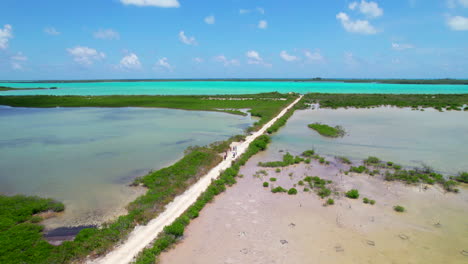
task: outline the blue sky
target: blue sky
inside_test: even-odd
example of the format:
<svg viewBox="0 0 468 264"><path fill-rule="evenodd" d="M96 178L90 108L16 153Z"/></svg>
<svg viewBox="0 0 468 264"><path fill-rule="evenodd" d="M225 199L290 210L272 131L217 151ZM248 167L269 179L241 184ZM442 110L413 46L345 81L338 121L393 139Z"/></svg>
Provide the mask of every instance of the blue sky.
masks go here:
<svg viewBox="0 0 468 264"><path fill-rule="evenodd" d="M334 78L468 78L468 0L287 0L74 0L1 0L0 5L0 80L53 79L153 78L250 78L254 77L295 78L321 77Z"/></svg>

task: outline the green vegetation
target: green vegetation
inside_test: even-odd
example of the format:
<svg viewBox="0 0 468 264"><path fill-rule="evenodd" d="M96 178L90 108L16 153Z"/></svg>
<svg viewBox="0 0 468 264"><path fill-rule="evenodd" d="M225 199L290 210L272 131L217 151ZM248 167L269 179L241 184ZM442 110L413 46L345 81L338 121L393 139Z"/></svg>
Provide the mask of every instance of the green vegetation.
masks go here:
<svg viewBox="0 0 468 264"><path fill-rule="evenodd" d="M351 199L358 199L359 197L359 191L355 189L353 189L345 193L346 197L347 197Z"/></svg>
<svg viewBox="0 0 468 264"><path fill-rule="evenodd" d="M302 155L302 156L306 157L310 157L309 158L314 156L315 154L315 150L307 150L303 152Z"/></svg>
<svg viewBox="0 0 468 264"><path fill-rule="evenodd" d="M364 160L364 163L370 165L376 165L381 163L381 160L380 159L376 157L371 156Z"/></svg>
<svg viewBox="0 0 468 264"><path fill-rule="evenodd" d="M464 104L468 104L468 94L440 94L436 95L424 94L337 94L315 93L311 93L304 96L305 102L308 103L313 103L320 102L320 106L323 108L334 108L332 109L349 107L362 108L368 108L388 105L391 106L416 108L421 107L426 108L431 107L440 110L447 108L460 110Z"/></svg>
<svg viewBox="0 0 468 264"><path fill-rule="evenodd" d="M276 169L275 170L276 173L280 173L281 171L282 170L278 168Z"/></svg>
<svg viewBox="0 0 468 264"><path fill-rule="evenodd" d="M394 211L399 212L405 212L406 211L404 207L399 205L397 205L393 207Z"/></svg>
<svg viewBox="0 0 468 264"><path fill-rule="evenodd" d="M264 162L260 162L259 161L258 166L265 167L285 167L291 165L300 163L301 162L305 160L297 155L296 157L292 156L289 152L284 155L283 154L283 159L282 161Z"/></svg>
<svg viewBox="0 0 468 264"><path fill-rule="evenodd" d="M52 89L56 89L56 87L46 88L14 88L10 87L0 86L0 92L3 91L20 90L35 90Z"/></svg>
<svg viewBox="0 0 468 264"><path fill-rule="evenodd" d="M272 182L276 182L277 180L277 178L271 177L269 180Z"/></svg>
<svg viewBox="0 0 468 264"><path fill-rule="evenodd" d="M459 182L468 183L468 172L460 172L459 175L454 177L455 180Z"/></svg>
<svg viewBox="0 0 468 264"><path fill-rule="evenodd" d="M363 203L368 204L374 205L375 204L375 200L372 200L368 198L363 198Z"/></svg>
<svg viewBox="0 0 468 264"><path fill-rule="evenodd" d="M299 187L300 186L304 186L304 182L302 180L298 182Z"/></svg>
<svg viewBox="0 0 468 264"><path fill-rule="evenodd" d="M349 171L352 172L359 173L363 173L368 169L364 166L361 166L357 167L352 166Z"/></svg>
<svg viewBox="0 0 468 264"><path fill-rule="evenodd" d="M332 127L325 124L317 123L312 123L314 124L309 124L308 127L316 131L321 135L327 137L337 138L338 137L343 137L345 134L345 132L343 128L339 126Z"/></svg>
<svg viewBox="0 0 468 264"><path fill-rule="evenodd" d="M334 203L334 199L330 198L327 200L327 205L334 205L335 201Z"/></svg>
<svg viewBox="0 0 468 264"><path fill-rule="evenodd" d="M257 130L275 116L285 107L290 104L297 98L297 94L282 94L274 92L269 93L246 95L220 95L208 97L209 96L143 96L80 96L0 96L0 105L5 105L17 107L42 107L40 108L61 107L145 107L166 108L207 111L218 111L236 114L244 114L238 110L249 108L251 115L260 118L251 129Z"/></svg>
<svg viewBox="0 0 468 264"><path fill-rule="evenodd" d="M303 191L305 192L309 192L311 190L309 188L305 187L304 187Z"/></svg>
<svg viewBox="0 0 468 264"><path fill-rule="evenodd" d="M348 164L349 165L353 163L347 158L342 156L340 156L336 158L338 159L338 160L344 164Z"/></svg>
<svg viewBox="0 0 468 264"><path fill-rule="evenodd" d="M263 185L263 187L269 187L269 182L264 182Z"/></svg>
<svg viewBox="0 0 468 264"><path fill-rule="evenodd" d="M407 184L411 184L424 183L432 185L437 183L441 185L446 191L451 192L456 192L460 191L456 188L457 182L453 180L448 180L441 174L434 172L434 170L429 167L425 166L426 167L411 169L412 170L401 169L387 170L385 173L385 180L390 181L394 181L396 180L401 181ZM394 168L397 166L393 166Z"/></svg>
<svg viewBox="0 0 468 264"><path fill-rule="evenodd" d="M319 197L323 198L327 197L331 195L331 191L328 187L327 189L327 184L331 184L332 183L331 181L327 181L317 176L311 177L312 176L308 176L304 178L305 183L306 182L308 182L311 189L314 189L318 196L321 196Z"/></svg>
<svg viewBox="0 0 468 264"><path fill-rule="evenodd" d="M293 188L290 188L288 191L288 195L296 195L297 193L297 189Z"/></svg>
<svg viewBox="0 0 468 264"><path fill-rule="evenodd" d="M64 210L64 205L51 199L47 199L36 197L29 197L20 195L8 197L0 194L0 263L45 263L48 257L55 248L42 238L42 234L43 226L36 224L41 221L41 217L34 215L39 213L51 210L52 211L59 212Z"/></svg>
<svg viewBox="0 0 468 264"><path fill-rule="evenodd" d="M285 192L289 191L280 186L279 186L274 188L271 190L272 193Z"/></svg>

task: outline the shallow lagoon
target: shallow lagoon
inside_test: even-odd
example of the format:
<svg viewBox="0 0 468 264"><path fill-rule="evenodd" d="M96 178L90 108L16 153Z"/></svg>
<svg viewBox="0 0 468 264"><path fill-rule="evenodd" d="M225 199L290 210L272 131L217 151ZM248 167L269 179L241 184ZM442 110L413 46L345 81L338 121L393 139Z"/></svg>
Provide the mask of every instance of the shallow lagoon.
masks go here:
<svg viewBox="0 0 468 264"><path fill-rule="evenodd" d="M376 156L384 160L393 161L406 166L419 166L426 164L441 172L454 174L460 171L468 171L468 163L466 162L468 155L468 114L464 112L440 112L430 109L423 111L415 111L390 107L382 107L373 109L339 109L335 110L325 109L296 111L285 127L274 136L268 152L278 158L282 155L279 150L290 151L297 154L301 151L314 148L320 155L344 156L356 161L372 156ZM323 137L311 129L306 125L315 122L319 122L333 126L338 125L343 126L347 133L346 137L336 139Z"/></svg>
<svg viewBox="0 0 468 264"><path fill-rule="evenodd" d="M252 123L252 118L221 113L162 109L128 108L65 108L43 109L1 107L0 115L0 193L11 195L16 193L54 198L64 202L66 206L65 214L55 219L50 219L46 224L50 227L63 225L94 224L109 219L124 212L122 207L142 193L142 189L127 186L134 178L145 174L151 169L156 169L169 165L183 156L183 152L188 146L208 144L240 133Z"/></svg>
<svg viewBox="0 0 468 264"><path fill-rule="evenodd" d="M267 81L263 82L245 81L200 81L180 82L174 81L172 82L102 82L70 83L0 83L0 86L4 86L18 88L43 88L58 87L58 89L5 91L0 93L0 95L202 95L225 94L249 94L271 92L277 91L283 93L293 92L302 93L318 92L323 93L367 93L400 94L445 94L468 93L468 85L435 85L413 84L396 84L362 83L322 82L271 82Z"/></svg>

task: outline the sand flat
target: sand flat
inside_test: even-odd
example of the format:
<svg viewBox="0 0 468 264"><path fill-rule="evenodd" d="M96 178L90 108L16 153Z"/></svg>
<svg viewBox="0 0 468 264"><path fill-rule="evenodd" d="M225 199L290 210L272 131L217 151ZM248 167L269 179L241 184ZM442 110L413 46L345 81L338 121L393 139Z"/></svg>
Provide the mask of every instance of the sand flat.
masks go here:
<svg viewBox="0 0 468 264"><path fill-rule="evenodd" d="M252 176L259 168L257 162L270 160L263 153L252 158L240 172L245 176L239 179L237 184L230 188L202 211L199 218L191 222L186 231L185 236L175 248L160 255L160 263L347 263L465 263L468 259L464 254L468 248L468 190L462 187L459 194L444 193L439 187L429 187L428 191L419 186L409 186L399 183L389 183L375 177L354 174L346 176L339 173L339 169L345 165L333 162L328 166L322 166L315 162L290 166L277 173L272 169L268 169L269 175L260 179ZM300 187L298 195L274 194L267 188L262 187L262 182L277 176L278 182L274 185L289 188L306 175L317 176L334 181L333 188L340 192L355 188L359 189L361 196L359 200L351 200L342 196L335 196L335 205L323 207L325 200L320 199L315 193L304 193ZM395 213L392 208L398 203L406 207L407 213ZM374 206L363 204L362 197L368 197L377 201Z"/></svg>

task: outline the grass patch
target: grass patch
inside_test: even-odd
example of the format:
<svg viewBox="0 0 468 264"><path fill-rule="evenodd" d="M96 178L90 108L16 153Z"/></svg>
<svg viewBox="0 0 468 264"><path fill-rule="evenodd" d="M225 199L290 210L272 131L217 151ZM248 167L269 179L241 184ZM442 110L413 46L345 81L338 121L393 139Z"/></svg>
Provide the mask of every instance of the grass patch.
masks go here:
<svg viewBox="0 0 468 264"><path fill-rule="evenodd" d="M283 160L281 161L264 162L260 162L259 161L258 166L265 167L285 167L290 165L297 164L303 161L304 161L304 159L298 156L295 157L288 152L284 155L283 156Z"/></svg>
<svg viewBox="0 0 468 264"><path fill-rule="evenodd" d="M287 192L289 191L280 186L279 186L277 187L276 187L272 189L271 190L272 193L278 193Z"/></svg>
<svg viewBox="0 0 468 264"><path fill-rule="evenodd" d="M350 198L351 199L358 199L360 194L359 195L359 191L357 189L353 189L345 193L346 197Z"/></svg>
<svg viewBox="0 0 468 264"><path fill-rule="evenodd" d="M345 132L343 128L339 126L332 127L325 124L317 123L312 123L314 124L309 124L308 127L316 131L321 135L327 137L335 138L339 137L343 137L345 134Z"/></svg>
<svg viewBox="0 0 468 264"><path fill-rule="evenodd" d="M276 182L277 180L277 178L271 177L269 180L272 182Z"/></svg>
<svg viewBox="0 0 468 264"><path fill-rule="evenodd" d="M342 156L341 156L337 157L337 158L341 163L350 165L351 164L353 163L347 158Z"/></svg>
<svg viewBox="0 0 468 264"><path fill-rule="evenodd" d="M349 171L350 172L361 173L363 173L368 169L364 166L360 166L356 167L352 166Z"/></svg>
<svg viewBox="0 0 468 264"><path fill-rule="evenodd" d="M326 203L328 205L334 205L335 201L334 203L334 199L330 198L329 198Z"/></svg>
<svg viewBox="0 0 468 264"><path fill-rule="evenodd" d="M43 227L37 223L43 220L38 216L34 216L35 214L51 210L57 212L63 211L64 207L62 203L53 200L36 197L19 195L13 196L8 196L0 195L0 263L46 263L49 255L52 254L55 247L51 245L43 239L41 234Z"/></svg>
<svg viewBox="0 0 468 264"><path fill-rule="evenodd" d="M405 212L406 210L403 206L397 205L393 207L394 211L399 212Z"/></svg>
<svg viewBox="0 0 468 264"><path fill-rule="evenodd" d="M366 108L382 106L411 107L433 108L441 110L447 108L456 108L461 109L464 104L468 104L468 94L439 94L435 95L429 94L343 94L311 93L304 96L305 103L320 103L320 107L325 108L330 108L334 109L351 107L360 108Z"/></svg>
<svg viewBox="0 0 468 264"><path fill-rule="evenodd" d="M455 180L459 182L468 183L468 172L460 172L458 176L453 177Z"/></svg>
<svg viewBox="0 0 468 264"><path fill-rule="evenodd" d="M264 182L263 185L263 187L269 187L269 182Z"/></svg>
<svg viewBox="0 0 468 264"><path fill-rule="evenodd" d="M288 195L295 195L299 192L296 191L298 190L294 188L290 188L288 191Z"/></svg>

